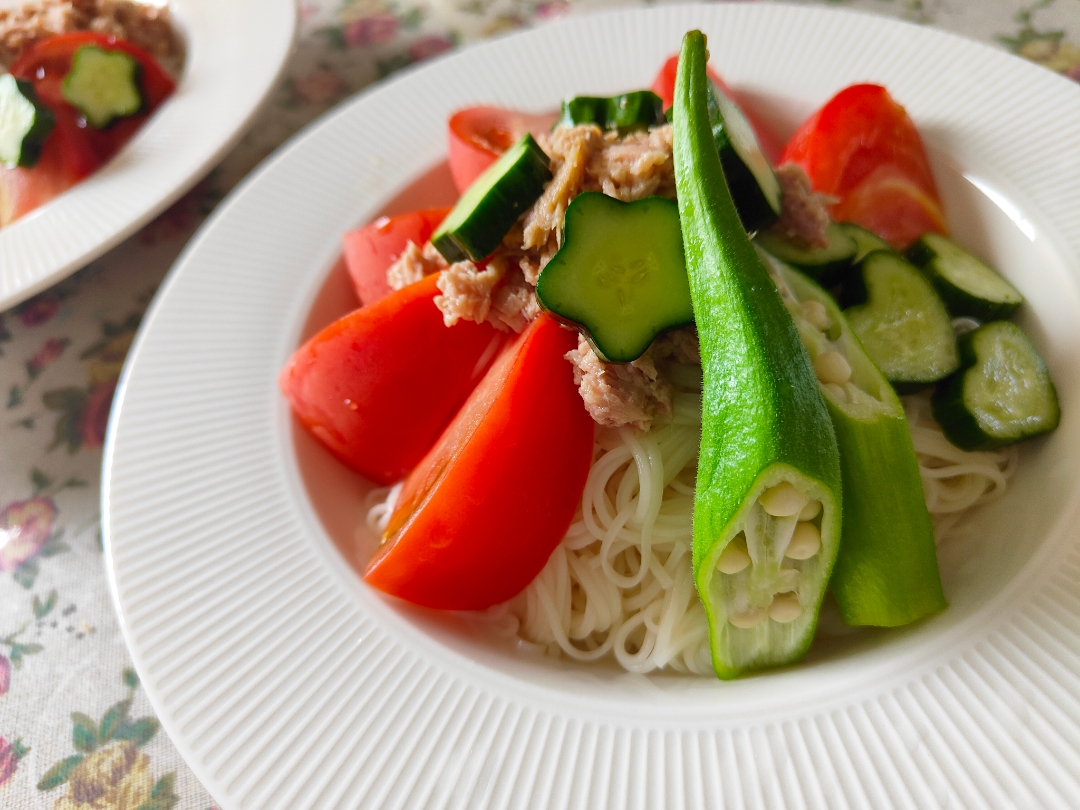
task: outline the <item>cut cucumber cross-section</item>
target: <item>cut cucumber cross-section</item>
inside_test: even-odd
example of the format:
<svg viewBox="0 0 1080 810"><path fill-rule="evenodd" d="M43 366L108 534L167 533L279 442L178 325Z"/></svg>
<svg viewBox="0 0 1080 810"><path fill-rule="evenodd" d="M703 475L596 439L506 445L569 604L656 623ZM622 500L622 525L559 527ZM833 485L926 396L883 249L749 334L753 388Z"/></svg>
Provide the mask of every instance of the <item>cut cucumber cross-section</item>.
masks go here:
<svg viewBox="0 0 1080 810"><path fill-rule="evenodd" d="M642 355L659 332L692 322L694 318L684 259L678 208L676 202L655 196L627 204L597 192L585 192L572 199L564 218L565 234L562 247L541 272L536 289L538 300L546 310L582 329L601 358L613 362L631 362Z"/></svg>
<svg viewBox="0 0 1080 810"><path fill-rule="evenodd" d="M549 159L530 134L526 134L473 182L432 236L431 242L449 263L466 260L481 261L494 251L516 221L543 193L544 185L552 178Z"/></svg>
<svg viewBox="0 0 1080 810"><path fill-rule="evenodd" d="M949 440L964 450L989 450L1054 430L1060 420L1060 410L1056 391L1044 362L1031 342L1019 327L1008 321L994 321L964 335L960 340L961 370L937 387L933 400L933 413Z"/></svg>
<svg viewBox="0 0 1080 810"><path fill-rule="evenodd" d="M95 45L85 45L77 49L72 59L70 71L63 80L62 93L65 99L82 113L91 127L99 129L105 128L117 118L133 115L142 109L144 101L138 85L140 66L134 57L123 51L107 50Z"/></svg>
<svg viewBox="0 0 1080 810"><path fill-rule="evenodd" d="M852 296L866 301L845 311L848 322L872 360L901 393L914 391L940 380L955 371L959 364L955 335L949 314L932 286L918 270L896 254L881 251L869 254L858 267L850 286L858 288Z"/></svg>
<svg viewBox="0 0 1080 810"><path fill-rule="evenodd" d="M855 261L858 251L858 244L843 228L835 223L829 223L824 234L828 244L824 247L801 248L774 233L767 231L758 233L755 238L755 242L773 256L805 273L822 285L830 286L842 280Z"/></svg>
<svg viewBox="0 0 1080 810"><path fill-rule="evenodd" d="M0 78L0 163L9 168L22 167L31 167L37 163L45 140L55 126L55 117L49 109L40 104L30 83L18 80L12 74L2 74Z"/></svg>
<svg viewBox="0 0 1080 810"><path fill-rule="evenodd" d="M968 316L983 321L1006 319L1024 302L1020 292L996 271L945 237L935 233L926 233L908 249L908 258L920 268L935 287L952 315L958 317Z"/></svg>
<svg viewBox="0 0 1080 810"><path fill-rule="evenodd" d="M848 222L838 223L838 227L855 241L857 248L857 252L853 261L857 263L874 251L881 250L893 252L892 247L884 240L872 232L856 224Z"/></svg>

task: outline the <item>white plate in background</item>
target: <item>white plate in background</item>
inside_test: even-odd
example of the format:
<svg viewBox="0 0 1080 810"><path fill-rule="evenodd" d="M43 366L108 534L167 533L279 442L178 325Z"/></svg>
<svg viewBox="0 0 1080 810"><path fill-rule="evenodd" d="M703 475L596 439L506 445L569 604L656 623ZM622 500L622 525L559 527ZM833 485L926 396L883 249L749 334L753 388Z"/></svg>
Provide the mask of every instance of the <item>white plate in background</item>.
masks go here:
<svg viewBox="0 0 1080 810"><path fill-rule="evenodd" d="M152 115L129 143L97 172L49 202L0 230L0 311L5 310L73 273L139 229L196 183L238 139L274 83L290 51L296 24L296 0L172 0L169 5L186 41L186 62L175 93ZM22 5L18 0L0 0L1 7Z"/></svg>
<svg viewBox="0 0 1080 810"><path fill-rule="evenodd" d="M722 4L654 8L573 19L462 51L401 76L338 108L282 149L225 201L178 262L143 324L119 390L106 450L102 511L111 584L134 661L162 723L199 778L225 808L406 807L662 808L703 807L1065 807L1080 796L1080 368L1080 151L1080 91L1048 71L986 46L926 28L840 10L775 4ZM1029 445L1005 498L980 511L970 538L941 550L949 610L916 626L818 646L800 665L727 683L685 676L634 676L607 668L524 658L467 631L452 617L408 609L364 586L339 552L361 520L359 483L331 463L320 472L325 492L340 492L336 517L309 498L303 436L295 440L277 378L337 257L342 232L371 217L394 193L444 158L446 117L454 109L480 102L543 111L571 93L603 94L645 86L693 26L707 31L713 64L783 134L847 83L877 80L908 108L927 142L955 235L1002 269L1029 299L1021 321L1044 353L1058 386L1064 418L1056 434Z"/></svg>

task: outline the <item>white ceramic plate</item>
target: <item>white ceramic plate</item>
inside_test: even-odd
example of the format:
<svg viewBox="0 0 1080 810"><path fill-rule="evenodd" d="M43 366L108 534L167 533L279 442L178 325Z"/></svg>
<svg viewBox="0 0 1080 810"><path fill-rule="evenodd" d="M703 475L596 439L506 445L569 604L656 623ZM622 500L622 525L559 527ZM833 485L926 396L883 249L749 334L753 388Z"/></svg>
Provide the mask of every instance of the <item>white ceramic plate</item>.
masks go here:
<svg viewBox="0 0 1080 810"><path fill-rule="evenodd" d="M290 143L230 197L179 261L147 319L129 360L111 425L103 495L104 526L114 593L134 660L164 726L201 779L226 808L397 807L671 808L694 807L1065 807L1080 797L1080 373L1080 215L1079 90L1061 78L1003 53L944 33L859 14L803 6L722 4L660 8L576 19L467 50L400 77L347 104ZM856 81L882 81L911 112L927 141L956 236L999 266L1028 297L1023 322L1046 356L1059 387L1064 418L1053 437L1029 447L1006 497L981 513L972 538L943 550L942 567L951 608L917 627L822 646L799 666L730 683L676 676L646 677L513 655L448 618L405 608L366 588L345 562L359 518L355 477L312 469L303 437L295 441L275 380L313 308L346 306L333 283L317 296L335 260L341 232L371 217L392 194L444 156L444 121L451 110L478 101L543 111L571 92L604 94L645 85L691 26L707 31L714 64L784 133L841 87ZM320 479L314 504L300 476Z"/></svg>
<svg viewBox="0 0 1080 810"><path fill-rule="evenodd" d="M0 310L4 310L69 275L138 230L193 185L235 143L275 81L291 47L296 21L296 0L173 0L169 3L187 42L187 59L176 92L105 167L55 199L0 230ZM0 0L0 6L18 6L21 0Z"/></svg>

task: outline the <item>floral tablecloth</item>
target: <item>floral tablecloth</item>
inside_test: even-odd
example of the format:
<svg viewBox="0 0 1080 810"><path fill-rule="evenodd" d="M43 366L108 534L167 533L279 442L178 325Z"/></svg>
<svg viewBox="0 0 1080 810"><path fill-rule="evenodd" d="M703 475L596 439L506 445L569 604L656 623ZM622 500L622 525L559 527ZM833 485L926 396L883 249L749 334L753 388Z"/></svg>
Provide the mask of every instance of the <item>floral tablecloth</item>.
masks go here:
<svg viewBox="0 0 1080 810"><path fill-rule="evenodd" d="M99 523L101 449L112 396L127 351L153 294L184 244L233 185L283 140L346 96L398 69L447 50L508 30L619 5L609 0L439 0L427 5L409 0L303 0L299 45L251 134L188 195L131 239L57 286L0 316L0 808L147 810L214 807L214 800L194 777L160 727L133 671L107 589ZM1080 0L838 0L832 4L871 10L962 33L1017 53L1080 81Z"/></svg>

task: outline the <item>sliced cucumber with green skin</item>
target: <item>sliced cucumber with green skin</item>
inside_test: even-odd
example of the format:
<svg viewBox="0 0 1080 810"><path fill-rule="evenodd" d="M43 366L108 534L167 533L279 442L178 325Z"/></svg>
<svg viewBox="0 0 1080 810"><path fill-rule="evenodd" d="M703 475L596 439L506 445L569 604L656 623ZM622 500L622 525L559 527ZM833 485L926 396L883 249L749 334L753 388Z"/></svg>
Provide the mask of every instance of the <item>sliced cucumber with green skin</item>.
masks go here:
<svg viewBox="0 0 1080 810"><path fill-rule="evenodd" d="M138 85L140 66L137 60L127 52L107 50L95 45L85 45L76 50L71 63L71 67L62 84L62 96L82 113L89 125L97 129L104 129L116 119L135 114L142 109L144 101Z"/></svg>
<svg viewBox="0 0 1080 810"><path fill-rule="evenodd" d="M994 321L964 335L960 340L961 370L937 387L933 399L933 413L949 441L963 450L990 450L1052 431L1057 427L1060 419L1060 409L1056 391L1044 361L1023 331L1010 321Z"/></svg>
<svg viewBox="0 0 1080 810"><path fill-rule="evenodd" d="M544 185L552 179L549 159L530 134L526 134L473 182L432 236L432 243L449 263L466 260L481 261L496 249L515 222L543 193Z"/></svg>
<svg viewBox="0 0 1080 810"><path fill-rule="evenodd" d="M843 222L837 224L840 229L855 241L857 249L853 262L859 262L872 252L879 250L894 252L892 247L885 241L872 232L854 223Z"/></svg>
<svg viewBox="0 0 1080 810"><path fill-rule="evenodd" d="M1008 318L1025 301L1019 291L996 271L945 237L931 232L923 235L908 250L908 259L921 269L937 290L952 315L958 317L967 316L983 321L989 321Z"/></svg>
<svg viewBox="0 0 1080 810"><path fill-rule="evenodd" d="M808 649L839 543L842 504L840 465L835 435L806 350L736 211L713 139L709 110L704 35L695 30L684 36L675 86L674 166L687 269L700 343L703 376L702 431L693 516L693 565L695 582L708 619L713 667L719 678L733 678L752 670L792 663ZM787 554L793 545L801 550L797 556Z"/></svg>
<svg viewBox="0 0 1080 810"><path fill-rule="evenodd" d="M573 126L587 124L594 124L603 130L615 131L622 135L633 131L645 129L667 123L661 98L651 91L645 90L609 97L575 97L563 102L561 115L555 126Z"/></svg>
<svg viewBox="0 0 1080 810"><path fill-rule="evenodd" d="M725 179L744 227L749 233L769 226L779 217L782 202L780 185L768 160L761 149L753 130L739 107L710 81L707 85L709 122L720 157Z"/></svg>
<svg viewBox="0 0 1080 810"><path fill-rule="evenodd" d="M933 287L918 270L897 254L880 250L867 255L852 277L866 302L846 309L845 316L869 356L900 393L914 392L952 374L960 366L956 338L948 312Z"/></svg>
<svg viewBox="0 0 1080 810"><path fill-rule="evenodd" d="M34 166L40 157L44 142L55 126L55 117L51 111L39 102L31 83L18 80L11 74L2 74L0 78L0 163L9 168L23 167L28 168Z"/></svg>
<svg viewBox="0 0 1080 810"><path fill-rule="evenodd" d="M770 256L770 272L812 358L839 445L844 509L840 547L830 583L845 624L897 627L941 611L947 606L940 580L932 522L926 506L919 467L903 407L891 386L868 356L830 295L808 278Z"/></svg>
<svg viewBox="0 0 1080 810"><path fill-rule="evenodd" d="M855 240L838 224L830 223L825 232L827 246L806 248L799 247L771 232L759 232L755 237L755 242L773 256L805 273L824 286L831 286L844 278L856 259L859 248Z"/></svg>
<svg viewBox="0 0 1080 810"><path fill-rule="evenodd" d="M626 203L597 192L584 192L571 201L565 213L563 245L542 271L535 287L539 303L549 312L583 330L599 357L611 362L630 362L641 356L660 332L693 322L694 317L684 259L678 207L673 200L654 197Z"/></svg>

